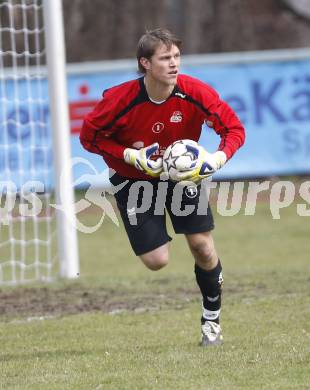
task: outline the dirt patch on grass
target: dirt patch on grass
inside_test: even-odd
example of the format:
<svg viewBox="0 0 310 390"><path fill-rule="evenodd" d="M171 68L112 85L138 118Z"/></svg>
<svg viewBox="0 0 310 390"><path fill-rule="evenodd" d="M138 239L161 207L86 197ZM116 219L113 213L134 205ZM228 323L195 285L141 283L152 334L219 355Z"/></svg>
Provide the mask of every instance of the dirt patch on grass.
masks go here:
<svg viewBox="0 0 310 390"><path fill-rule="evenodd" d="M22 317L61 316L86 312L99 311L106 313L116 313L124 311L141 311L153 309L159 309L169 305L175 305L179 308L188 302L199 298L200 294L196 289L188 290L182 289L166 293L138 293L134 291L128 291L120 289L86 288L76 285L57 289L47 287L29 288L19 287L15 289L5 290L0 291L0 315L3 322L11 318Z"/></svg>
<svg viewBox="0 0 310 390"><path fill-rule="evenodd" d="M201 296L198 287L188 288L188 286L171 288L171 280L167 278L153 281L148 284L147 291L130 288L120 285L113 288L91 287L76 283L60 287L51 286L27 287L19 287L0 290L0 320L7 322L15 318L57 317L87 312L99 312L115 314L125 311L138 312L157 310L169 307L180 309L190 302L195 301L200 304ZM258 297L266 294L266 286L258 283L237 283L224 286L224 300L234 297Z"/></svg>

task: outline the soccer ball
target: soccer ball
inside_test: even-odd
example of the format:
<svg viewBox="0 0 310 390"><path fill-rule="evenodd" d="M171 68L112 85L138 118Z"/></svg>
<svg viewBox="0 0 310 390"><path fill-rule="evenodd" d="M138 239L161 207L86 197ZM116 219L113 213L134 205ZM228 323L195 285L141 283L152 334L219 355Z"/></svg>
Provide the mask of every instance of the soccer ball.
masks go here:
<svg viewBox="0 0 310 390"><path fill-rule="evenodd" d="M195 141L187 139L176 141L167 148L163 156L163 171L168 175L171 180L175 181L179 181L176 175L179 172L183 172L188 170L192 168L195 164L196 156L191 152L187 150L186 145L191 145L196 147L199 145Z"/></svg>

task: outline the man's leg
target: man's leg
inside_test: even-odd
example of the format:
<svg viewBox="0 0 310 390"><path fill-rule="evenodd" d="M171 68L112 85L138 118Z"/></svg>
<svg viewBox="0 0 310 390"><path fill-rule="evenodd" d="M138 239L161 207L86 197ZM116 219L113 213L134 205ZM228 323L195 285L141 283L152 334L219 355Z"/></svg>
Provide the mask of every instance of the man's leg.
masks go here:
<svg viewBox="0 0 310 390"><path fill-rule="evenodd" d="M182 199L180 205L180 197L174 196L180 192L180 187L172 183L169 188L170 203L167 208L171 218L175 233L185 235L192 253L195 259L195 268L196 278L202 294L203 300L203 311L201 328L203 345L218 344L221 342L221 330L218 323L221 304L221 266L217 256L212 237L210 232L214 227L214 222L211 208L208 203L208 198L207 194L200 185L197 186L192 183L186 186L182 185L183 190ZM184 209L192 208L192 212L185 216Z"/></svg>
<svg viewBox="0 0 310 390"><path fill-rule="evenodd" d="M202 345L220 344L222 341L221 330L219 326L219 318L221 306L221 289L223 280L222 275L222 268L215 249L213 238L210 232L209 232L186 235L186 238L191 251L195 259L195 269L196 279L203 297L203 311L201 320L202 326Z"/></svg>

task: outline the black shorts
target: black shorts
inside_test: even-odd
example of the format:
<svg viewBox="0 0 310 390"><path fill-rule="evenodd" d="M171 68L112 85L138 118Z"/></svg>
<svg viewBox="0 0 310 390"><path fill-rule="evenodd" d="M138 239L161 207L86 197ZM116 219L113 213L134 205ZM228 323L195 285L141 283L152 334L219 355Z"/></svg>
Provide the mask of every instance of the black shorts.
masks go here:
<svg viewBox="0 0 310 390"><path fill-rule="evenodd" d="M168 234L166 226L166 211L169 213L175 233L180 234L192 234L210 231L214 228L214 222L212 212L208 202L206 191L201 191L201 186L197 186L192 183L186 186L169 181L162 181L158 179L146 180L129 179L115 174L110 177L111 184L118 187L115 196L120 213L129 239L134 252L138 256L151 251L172 240Z"/></svg>

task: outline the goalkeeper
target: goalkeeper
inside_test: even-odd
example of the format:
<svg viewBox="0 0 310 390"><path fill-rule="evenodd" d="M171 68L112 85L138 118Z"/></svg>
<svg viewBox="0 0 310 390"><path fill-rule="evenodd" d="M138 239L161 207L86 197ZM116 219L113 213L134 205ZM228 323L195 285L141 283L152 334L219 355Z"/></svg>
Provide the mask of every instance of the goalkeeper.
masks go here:
<svg viewBox="0 0 310 390"><path fill-rule="evenodd" d="M206 201L204 216L197 213L200 187L199 182L222 167L244 143L245 135L243 126L233 110L220 98L215 90L200 80L179 73L181 41L166 29L157 29L147 32L140 38L137 48L137 56L138 66L142 76L104 91L102 98L92 112L85 117L80 137L82 145L90 152L101 155L108 166L117 172L109 179L114 186L126 181L128 182L115 196L128 237L135 253L150 270L159 270L168 263L170 237L167 232L165 216L153 212L162 169L162 156L166 148L175 141L182 139L200 140L203 123L213 129L220 137L218 151L210 155L200 145L190 150L195 155L195 163L191 170L180 172L179 180L190 180L197 183L197 196L185 188L182 197L182 207L189 205L194 206L195 211L187 216L174 214L171 209L173 191L176 183L169 181L165 206L176 234L183 234L194 258L196 279L202 295L202 309L201 324L202 346L215 345L222 343L222 335L220 323L222 276L222 266L217 254L211 232L214 227L212 212ZM128 206L128 199L131 186L138 181L152 183L153 195L151 207L145 213L136 213L137 225L130 224L130 216L135 213L135 209Z"/></svg>

